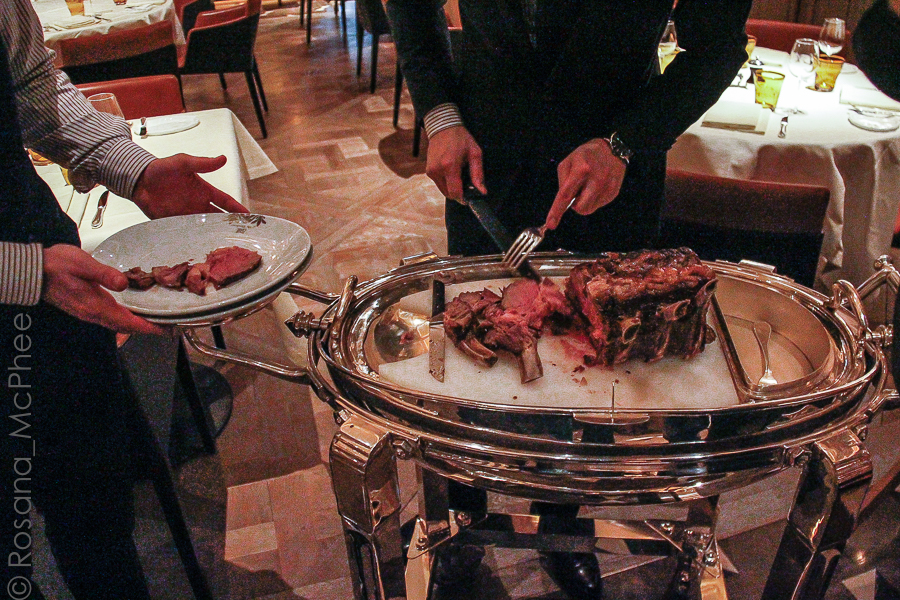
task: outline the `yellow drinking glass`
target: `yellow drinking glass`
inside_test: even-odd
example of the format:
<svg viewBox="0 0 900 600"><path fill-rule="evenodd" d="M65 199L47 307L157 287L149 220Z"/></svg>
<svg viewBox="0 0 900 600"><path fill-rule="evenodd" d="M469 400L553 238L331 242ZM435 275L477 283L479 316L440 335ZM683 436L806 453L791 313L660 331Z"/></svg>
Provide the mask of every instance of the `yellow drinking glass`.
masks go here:
<svg viewBox="0 0 900 600"><path fill-rule="evenodd" d="M751 57L755 49L757 42L757 38L752 35L747 35L748 40L746 46L747 58L743 64L742 68L746 68Z"/></svg>
<svg viewBox="0 0 900 600"><path fill-rule="evenodd" d="M65 0L71 16L80 15L84 15L84 4L83 0Z"/></svg>
<svg viewBox="0 0 900 600"><path fill-rule="evenodd" d="M820 55L816 58L815 73L815 82L814 87L816 91L826 92L830 92L834 90L836 84L836 80L841 71L844 62L844 58L837 56Z"/></svg>
<svg viewBox="0 0 900 600"><path fill-rule="evenodd" d="M755 102L774 111L778 101L783 83L785 78L784 74L771 71L760 70L756 73L755 80Z"/></svg>

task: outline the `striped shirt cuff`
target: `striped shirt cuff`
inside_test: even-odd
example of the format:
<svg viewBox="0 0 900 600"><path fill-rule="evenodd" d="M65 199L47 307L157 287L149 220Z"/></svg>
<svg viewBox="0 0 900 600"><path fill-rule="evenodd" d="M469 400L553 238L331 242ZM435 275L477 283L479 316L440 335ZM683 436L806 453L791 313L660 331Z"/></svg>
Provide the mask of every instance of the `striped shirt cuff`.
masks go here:
<svg viewBox="0 0 900 600"><path fill-rule="evenodd" d="M455 103L443 103L430 110L425 116L423 120L427 137L430 138L438 132L451 127L459 126L463 126L463 121L459 109Z"/></svg>
<svg viewBox="0 0 900 600"><path fill-rule="evenodd" d="M38 303L41 295L43 274L42 255L42 245L38 243L28 244L23 244L8 242L0 242L0 304L4 304L32 306Z"/></svg>
<svg viewBox="0 0 900 600"><path fill-rule="evenodd" d="M132 198L135 186L146 168L156 157L145 150L130 140L122 140L111 148L101 164L99 174L99 180L105 182L106 187L115 194L125 198Z"/></svg>

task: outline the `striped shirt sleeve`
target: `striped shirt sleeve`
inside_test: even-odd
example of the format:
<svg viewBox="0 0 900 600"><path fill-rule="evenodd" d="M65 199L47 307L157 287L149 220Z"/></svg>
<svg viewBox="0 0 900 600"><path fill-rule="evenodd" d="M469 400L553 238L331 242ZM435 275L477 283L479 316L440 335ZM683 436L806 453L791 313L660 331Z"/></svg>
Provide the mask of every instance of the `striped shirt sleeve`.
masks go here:
<svg viewBox="0 0 900 600"><path fill-rule="evenodd" d="M42 244L22 244L6 242L0 242L0 304L10 304L32 306L37 304L40 299L42 286Z"/></svg>
<svg viewBox="0 0 900 600"><path fill-rule="evenodd" d="M44 47L42 28L29 0L9 0L0 4L0 33L7 48L11 73L14 81L19 124L25 145L69 169L76 189L87 192L95 183L103 183L117 195L130 198L143 170L155 158L132 141L130 128L122 119L95 111L63 72L53 66L53 53Z"/></svg>
<svg viewBox="0 0 900 600"><path fill-rule="evenodd" d="M448 102L435 107L427 113L423 119L426 134L429 139L438 132L451 127L462 126L463 122L457 104Z"/></svg>
<svg viewBox="0 0 900 600"><path fill-rule="evenodd" d="M130 199L143 171L155 158L132 141L129 127L122 119L95 111L66 75L53 66L53 53L44 47L42 28L29 0L6 0L0 3L0 33L6 49L15 92L18 121L24 144L69 169L72 182L78 191L87 191L97 183L102 183L117 195ZM42 287L42 250L40 244L17 244L0 241L0 304L34 305L39 301Z"/></svg>

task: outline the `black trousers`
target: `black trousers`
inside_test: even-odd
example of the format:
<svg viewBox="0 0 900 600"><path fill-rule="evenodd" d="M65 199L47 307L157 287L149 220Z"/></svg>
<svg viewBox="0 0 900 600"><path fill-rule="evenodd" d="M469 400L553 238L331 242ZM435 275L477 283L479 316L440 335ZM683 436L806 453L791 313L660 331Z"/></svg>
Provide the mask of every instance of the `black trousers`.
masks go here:
<svg viewBox="0 0 900 600"><path fill-rule="evenodd" d="M117 356L114 333L103 328L79 321L47 305L32 307L0 306L0 366L5 374L2 390L0 455L3 486L0 532L2 559L0 587L12 599L43 598L32 582L33 564L30 511L35 507L44 517L47 537L63 578L76 600L150 600L132 537L134 522L132 487L142 462L138 449L148 430L140 428L141 416Z"/></svg>

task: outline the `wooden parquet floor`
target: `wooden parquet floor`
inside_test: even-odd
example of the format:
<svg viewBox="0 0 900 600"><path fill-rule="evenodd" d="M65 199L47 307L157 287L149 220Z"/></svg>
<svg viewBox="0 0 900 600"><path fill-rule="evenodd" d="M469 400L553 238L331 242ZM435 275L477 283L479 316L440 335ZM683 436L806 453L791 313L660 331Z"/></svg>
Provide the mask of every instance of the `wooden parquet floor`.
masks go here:
<svg viewBox="0 0 900 600"><path fill-rule="evenodd" d="M244 78L230 75L224 92L215 76L187 76L183 83L188 110L228 107L237 114L278 167L277 173L249 182L252 211L293 220L307 229L312 237L315 258L300 282L319 290L337 292L349 274L365 281L398 265L401 258L427 251L446 254L442 196L424 174L424 161L411 156L413 116L408 96L404 92L399 128L392 127L395 51L388 37L381 42L376 94L367 92L371 37L366 35L361 78L356 76L355 2L347 2L349 40L342 37L339 20L325 0L314 0L312 43L307 45L297 5L266 0L266 13L261 17L256 53L270 109L266 117L270 137L261 140ZM177 467L179 493L198 553L217 600L349 600L353 598L345 547L327 466L328 446L336 429L331 410L307 388L239 367L214 365L228 379L234 394L233 410L212 457L196 453ZM510 600L517 599L558 600L564 598L540 567L534 551L489 548L483 565L466 590L439 590L438 600ZM138 515L136 537L154 600L182 600L193 597L150 486L137 489ZM224 328L229 348L285 363L304 359L305 340L288 344L283 327L270 313L263 312ZM780 534L768 525L723 542L723 547L753 576L729 580L731 598L759 598L766 561L774 554L770 542ZM660 597L673 565L663 560L604 580L608 598L641 599ZM55 575L48 551L36 549L37 578L48 599L65 600L70 597ZM876 529L892 540L899 525L894 518ZM745 515L724 524L753 519L763 507L748 504ZM401 463L401 481L407 485L415 478L411 465ZM623 566L604 562L604 572L611 575ZM849 598L841 587L829 600Z"/></svg>

